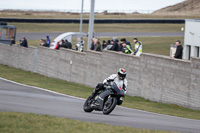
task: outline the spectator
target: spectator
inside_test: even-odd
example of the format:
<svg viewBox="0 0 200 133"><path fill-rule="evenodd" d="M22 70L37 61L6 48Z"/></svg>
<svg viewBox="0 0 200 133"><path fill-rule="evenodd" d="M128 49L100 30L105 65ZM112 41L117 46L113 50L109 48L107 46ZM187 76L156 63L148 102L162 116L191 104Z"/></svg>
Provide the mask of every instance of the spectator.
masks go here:
<svg viewBox="0 0 200 133"><path fill-rule="evenodd" d="M95 49L94 46L95 48L94 42L95 38L93 38L92 41L90 50L94 50Z"/></svg>
<svg viewBox="0 0 200 133"><path fill-rule="evenodd" d="M126 40L126 38L124 38L125 43L130 46L131 50L132 48L131 43Z"/></svg>
<svg viewBox="0 0 200 133"><path fill-rule="evenodd" d="M39 42L38 46L44 46L45 42L44 43L44 39L40 39L40 44Z"/></svg>
<svg viewBox="0 0 200 133"><path fill-rule="evenodd" d="M59 44L61 46L59 47L64 47L65 43L66 42L62 39Z"/></svg>
<svg viewBox="0 0 200 133"><path fill-rule="evenodd" d="M139 56L142 54L142 43L140 41L139 42L137 38L134 38L133 41L135 44L135 50L134 55Z"/></svg>
<svg viewBox="0 0 200 133"><path fill-rule="evenodd" d="M120 40L119 51L122 51L123 47L122 44L125 43L130 46L131 50L132 48L130 42L126 41L126 38L123 38Z"/></svg>
<svg viewBox="0 0 200 133"><path fill-rule="evenodd" d="M118 51L119 48L118 41L116 38L115 40L111 40L111 44L113 45L111 49L112 50L114 51Z"/></svg>
<svg viewBox="0 0 200 133"><path fill-rule="evenodd" d="M177 48L175 54L174 58L181 59L182 59L183 49L182 45L181 44L180 40L177 40L176 43Z"/></svg>
<svg viewBox="0 0 200 133"><path fill-rule="evenodd" d="M20 46L24 47L28 47L28 42L26 38L25 37L21 38L23 39L21 43L20 42Z"/></svg>
<svg viewBox="0 0 200 133"><path fill-rule="evenodd" d="M107 43L104 39L102 45L102 49L105 49L107 47Z"/></svg>
<svg viewBox="0 0 200 133"><path fill-rule="evenodd" d="M56 45L57 46L53 49L59 50L62 45L61 46L62 43L61 42L57 42Z"/></svg>
<svg viewBox="0 0 200 133"><path fill-rule="evenodd" d="M72 45L70 41L69 43L67 39L65 41L65 46L63 47L70 49L72 49Z"/></svg>
<svg viewBox="0 0 200 133"><path fill-rule="evenodd" d="M106 50L112 50L113 44L114 46L114 41L112 40L108 40L107 42L107 46L103 49Z"/></svg>
<svg viewBox="0 0 200 133"><path fill-rule="evenodd" d="M10 44L11 47L13 43L14 45L15 43L15 38L13 36Z"/></svg>
<svg viewBox="0 0 200 133"><path fill-rule="evenodd" d="M130 47L129 45L128 45L124 42L122 45L123 49L122 47L122 52L126 54L133 54L134 53Z"/></svg>
<svg viewBox="0 0 200 133"><path fill-rule="evenodd" d="M46 42L46 47L50 47L50 42L51 44L49 36L47 34L46 39L47 37Z"/></svg>
<svg viewBox="0 0 200 133"><path fill-rule="evenodd" d="M94 39L94 50L97 51L101 51L101 45L98 39Z"/></svg>
<svg viewBox="0 0 200 133"><path fill-rule="evenodd" d="M111 40L108 40L107 43L107 45L110 45L111 44Z"/></svg>
<svg viewBox="0 0 200 133"><path fill-rule="evenodd" d="M80 42L84 47L85 42L81 36Z"/></svg>
<svg viewBox="0 0 200 133"><path fill-rule="evenodd" d="M79 51L83 52L84 48L84 42L83 38L79 38L77 39L76 50Z"/></svg>

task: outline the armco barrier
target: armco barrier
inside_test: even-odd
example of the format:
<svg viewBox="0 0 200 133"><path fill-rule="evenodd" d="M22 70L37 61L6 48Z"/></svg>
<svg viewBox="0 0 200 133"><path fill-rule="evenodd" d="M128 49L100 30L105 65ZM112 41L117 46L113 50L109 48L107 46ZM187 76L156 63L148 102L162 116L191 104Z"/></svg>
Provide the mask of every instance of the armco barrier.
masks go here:
<svg viewBox="0 0 200 133"><path fill-rule="evenodd" d="M94 23L101 23L99 24L104 23L179 23L183 24L185 23L185 19L96 19L95 18ZM80 19L38 19L34 18L36 19L22 18L0 18L0 21L11 22L28 23L80 23ZM89 19L83 19L83 23L89 23Z"/></svg>
<svg viewBox="0 0 200 133"><path fill-rule="evenodd" d="M172 104L176 104L182 106L195 109L200 109L200 58L194 58L190 61L173 59L165 56L150 54L145 53L138 57L131 55L126 55L122 53L118 53L110 51L103 51L102 53L98 52L90 51L83 53L66 49L56 50L49 49L44 47L35 48L33 47L25 48L17 46L11 46L0 44L0 64L2 64L28 71L34 72L50 77L58 78L64 80L77 83L82 84L93 87L95 87L97 83L102 82L104 78L117 71L121 67L125 68L128 73L127 77L128 81L128 95L134 96L138 96L154 101Z"/></svg>

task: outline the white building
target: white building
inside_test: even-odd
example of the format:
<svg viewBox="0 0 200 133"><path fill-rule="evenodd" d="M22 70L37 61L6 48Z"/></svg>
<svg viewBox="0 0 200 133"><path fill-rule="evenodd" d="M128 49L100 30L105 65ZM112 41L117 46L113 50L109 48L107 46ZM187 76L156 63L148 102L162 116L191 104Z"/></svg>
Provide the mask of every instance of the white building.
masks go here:
<svg viewBox="0 0 200 133"><path fill-rule="evenodd" d="M190 57L200 57L200 20L189 20L189 19L185 21L185 29L184 42L183 59L191 60L190 59Z"/></svg>

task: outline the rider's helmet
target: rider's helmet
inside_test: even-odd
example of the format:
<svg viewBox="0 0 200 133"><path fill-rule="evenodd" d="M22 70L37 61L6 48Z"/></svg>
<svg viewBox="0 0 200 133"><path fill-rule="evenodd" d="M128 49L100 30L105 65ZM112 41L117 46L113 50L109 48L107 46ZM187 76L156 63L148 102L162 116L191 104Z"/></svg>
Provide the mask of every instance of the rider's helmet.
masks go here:
<svg viewBox="0 0 200 133"><path fill-rule="evenodd" d="M125 69L121 68L118 70L118 76L120 80L124 80L126 78L126 74L127 74Z"/></svg>

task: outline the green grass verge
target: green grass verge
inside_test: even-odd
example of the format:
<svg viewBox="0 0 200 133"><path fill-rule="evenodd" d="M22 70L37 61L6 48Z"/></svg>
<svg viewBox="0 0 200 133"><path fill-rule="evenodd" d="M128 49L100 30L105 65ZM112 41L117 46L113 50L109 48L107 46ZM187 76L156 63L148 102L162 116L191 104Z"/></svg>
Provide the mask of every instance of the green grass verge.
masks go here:
<svg viewBox="0 0 200 133"><path fill-rule="evenodd" d="M26 114L22 113L10 112L0 112L0 133L51 133L103 133L101 132L110 133L119 133L117 132L124 133L170 133L166 131L153 130L137 129L129 127L114 126L106 124L100 123L95 123L85 122L63 118L59 118L51 116L45 115L38 115L30 113Z"/></svg>
<svg viewBox="0 0 200 133"><path fill-rule="evenodd" d="M94 32L181 32L181 27L184 27L184 24L94 24ZM8 25L13 25L17 27L17 32L21 33L28 32L70 32L79 32L80 24L76 24L72 23L68 24L48 23L8 23ZM88 24L83 24L82 31L84 32L88 32Z"/></svg>
<svg viewBox="0 0 200 133"><path fill-rule="evenodd" d="M182 43L184 39L184 37L139 37L138 39L142 42L143 46L143 52L146 53L151 53L156 54L169 56L170 54L170 44L175 44L175 41L180 40ZM40 39L36 40L28 40L29 45L37 47ZM127 40L132 43L132 48L134 48L133 41L133 37L126 37ZM113 38L99 38L102 45L102 41L105 40L110 40ZM86 51L87 47L87 38L84 38L85 42L85 46L84 48ZM75 48L76 39L74 39L73 42L73 48ZM124 37L120 37L118 38L119 40ZM52 38L51 40L53 40Z"/></svg>
<svg viewBox="0 0 200 133"><path fill-rule="evenodd" d="M94 88L91 88L83 85L72 83L65 81L57 79L46 77L35 73L24 71L6 66L2 65L0 65L0 77L15 81L20 83L39 87L47 89L66 94L79 97L86 98L91 94ZM185 108L175 105L171 105L160 103L154 102L137 97L127 96L126 97L124 101L123 106L152 112L182 117L187 118L196 119L200 120L200 110L194 110Z"/></svg>

